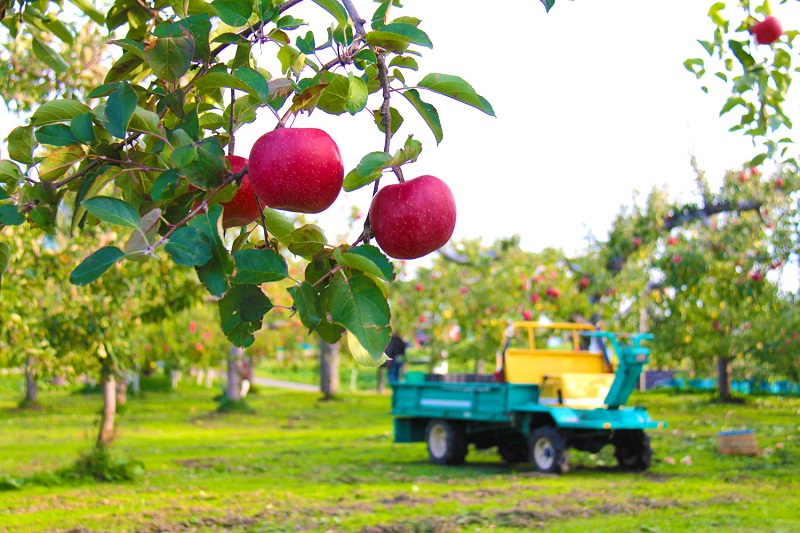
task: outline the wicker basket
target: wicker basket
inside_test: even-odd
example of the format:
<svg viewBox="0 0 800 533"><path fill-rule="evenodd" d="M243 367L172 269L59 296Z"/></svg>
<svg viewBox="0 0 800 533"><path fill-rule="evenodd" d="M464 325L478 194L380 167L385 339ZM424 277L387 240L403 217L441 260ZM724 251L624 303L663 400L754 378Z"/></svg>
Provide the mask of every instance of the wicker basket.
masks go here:
<svg viewBox="0 0 800 533"><path fill-rule="evenodd" d="M720 453L734 455L758 455L759 451L754 430L750 430L743 427L740 429L726 429L729 425L730 418L735 414L734 411L729 411L725 417L725 423L722 431L718 432L717 437L717 448Z"/></svg>

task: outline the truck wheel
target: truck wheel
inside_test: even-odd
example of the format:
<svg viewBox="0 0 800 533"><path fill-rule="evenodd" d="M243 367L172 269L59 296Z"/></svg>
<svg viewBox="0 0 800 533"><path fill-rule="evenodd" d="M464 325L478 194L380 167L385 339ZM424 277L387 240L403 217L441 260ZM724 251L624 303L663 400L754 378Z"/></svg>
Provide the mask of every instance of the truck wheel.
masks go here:
<svg viewBox="0 0 800 533"><path fill-rule="evenodd" d="M652 458L652 450L649 436L641 430L628 431L619 432L614 436L615 455L620 469L630 471L641 472L650 469Z"/></svg>
<svg viewBox="0 0 800 533"><path fill-rule="evenodd" d="M467 443L465 429L463 425L453 421L434 419L429 422L426 429L426 437L430 459L435 463L439 464L454 465L459 465L464 463L467 452Z"/></svg>
<svg viewBox="0 0 800 533"><path fill-rule="evenodd" d="M535 429L531 434L530 443L530 455L531 461L539 472L546 473L565 473L568 469L568 456L565 438L560 434L556 428L548 426L544 426Z"/></svg>
<svg viewBox="0 0 800 533"><path fill-rule="evenodd" d="M506 464L512 464L525 462L529 460L529 452L527 443L523 435L519 434L513 434L499 437L500 441L497 446L498 453Z"/></svg>

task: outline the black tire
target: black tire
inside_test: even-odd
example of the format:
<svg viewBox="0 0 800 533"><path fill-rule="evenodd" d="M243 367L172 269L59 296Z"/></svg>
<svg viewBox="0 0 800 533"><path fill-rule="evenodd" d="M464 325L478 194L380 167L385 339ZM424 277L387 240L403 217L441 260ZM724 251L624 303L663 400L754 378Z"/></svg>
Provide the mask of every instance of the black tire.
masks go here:
<svg viewBox="0 0 800 533"><path fill-rule="evenodd" d="M568 457L566 441L556 428L549 426L544 426L535 429L531 434L529 446L530 459L534 466L539 472L560 474L565 473L568 469Z"/></svg>
<svg viewBox="0 0 800 533"><path fill-rule="evenodd" d="M622 470L636 472L643 472L650 468L652 461L652 450L649 437L643 430L630 430L617 432L614 437L613 442L615 449L615 456L618 462L618 466Z"/></svg>
<svg viewBox="0 0 800 533"><path fill-rule="evenodd" d="M428 424L426 428L426 439L429 455L432 462L445 465L459 465L464 463L467 452L467 447L466 432L463 424L453 421L438 419L433 419Z"/></svg>
<svg viewBox="0 0 800 533"><path fill-rule="evenodd" d="M498 453L506 464L512 464L521 463L529 461L529 452L528 445L523 435L519 434L512 434L508 435L502 435L499 437L500 441L497 446Z"/></svg>

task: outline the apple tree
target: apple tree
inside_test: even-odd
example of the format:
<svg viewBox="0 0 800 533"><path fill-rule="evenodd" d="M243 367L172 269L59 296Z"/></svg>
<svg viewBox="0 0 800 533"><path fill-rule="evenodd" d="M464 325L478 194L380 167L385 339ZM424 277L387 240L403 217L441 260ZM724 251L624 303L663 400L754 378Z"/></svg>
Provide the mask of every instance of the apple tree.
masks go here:
<svg viewBox="0 0 800 533"><path fill-rule="evenodd" d="M730 130L741 132L752 139L754 144L760 145L760 151L746 166L758 166L770 158L790 166L796 171L800 165L791 150L792 140L793 112L786 104L795 68L792 61L797 59L793 46L799 32L795 29L783 29L779 13L773 13L772 4L769 0L720 0L711 5L708 14L713 30L709 38L698 41L703 51L700 57L688 58L683 65L703 83L702 88L705 92L721 83L730 93L719 114L738 117ZM796 3L779 0L781 11L797 10Z"/></svg>
<svg viewBox="0 0 800 533"><path fill-rule="evenodd" d="M348 330L376 361L390 338L390 319L384 284L396 278L391 260L371 242L384 217L368 216L357 238L351 243L330 243L321 226L296 224L293 212L316 212L328 202L317 197L321 190L372 187L374 196L385 173L396 177L405 194L391 193L389 204L412 213L436 213L444 197L422 180L405 180L403 170L419 159L423 145L413 136L394 138L406 113L419 113L438 144L443 138L442 122L432 102L437 98L452 98L493 116L492 106L458 75L419 72L418 56L433 45L417 17L396 13L400 2L383 0L365 21L350 0L137 2L116 0L103 17L89 2L72 2L84 15L104 25L113 61L103 81L80 91L54 92L32 108L29 123L12 130L0 169L0 228L19 225L55 233L58 212L70 216L70 235L99 228L115 236L77 263L69 279L78 286L87 286L135 258L150 262L170 261L195 270L200 281L217 300L223 331L232 344L243 347L252 344L266 314L275 307L264 286L289 279L285 254L303 256L310 264L300 277L289 280L290 311L299 315L304 327L333 344ZM63 69L65 61L53 43L74 40L83 17L73 25L54 23L67 7L63 3L43 0L19 5L3 3L3 22L14 39L32 38L34 55L55 72L60 83L71 84ZM314 111L336 115L369 113L374 117L377 152L365 145L363 158L345 175L337 148L319 156L325 133L313 128L289 128L293 121ZM451 237L452 220L433 225L411 226L401 237L413 236L415 245L403 257L427 254ZM250 166L234 167L235 137L242 125L258 120L266 133L250 155ZM247 199L245 176L255 193L249 199L258 206L258 221L233 221L239 205ZM299 17L301 11L329 17L327 27L315 27ZM380 244L388 254L400 234L390 231ZM286 202L273 188L278 182L295 197ZM133 289L129 283L119 286L118 295Z"/></svg>

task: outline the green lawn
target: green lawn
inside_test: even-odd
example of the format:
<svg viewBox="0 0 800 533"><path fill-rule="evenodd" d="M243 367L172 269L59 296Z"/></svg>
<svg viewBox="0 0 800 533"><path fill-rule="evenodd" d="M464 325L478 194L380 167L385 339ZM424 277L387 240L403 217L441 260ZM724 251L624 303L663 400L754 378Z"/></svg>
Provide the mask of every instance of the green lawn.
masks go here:
<svg viewBox="0 0 800 533"><path fill-rule="evenodd" d="M131 400L120 420L115 452L144 461L147 471L140 481L128 484L88 484L46 487L29 485L0 492L0 532L173 532L196 531L285 532L294 531L396 533L475 531L519 532L534 529L583 532L662 531L800 531L800 400L762 397L735 408L738 418L756 430L764 454L757 457L720 456L715 450L715 438L730 407L714 404L704 395L671 396L663 393L637 395L634 400L671 425L665 430L652 432L656 458L649 474L615 472L610 449L594 455L572 452L572 471L561 477L538 475L529 466L505 467L493 452L471 450L464 467L439 467L428 462L424 444L394 445L391 436L390 397L366 393L323 404L314 394L264 389L250 399L256 415L213 416L215 390L186 385L179 393L152 392ZM19 479L66 465L91 444L101 397L53 390L43 392L44 412L15 412L14 387L0 388L0 477Z"/></svg>

